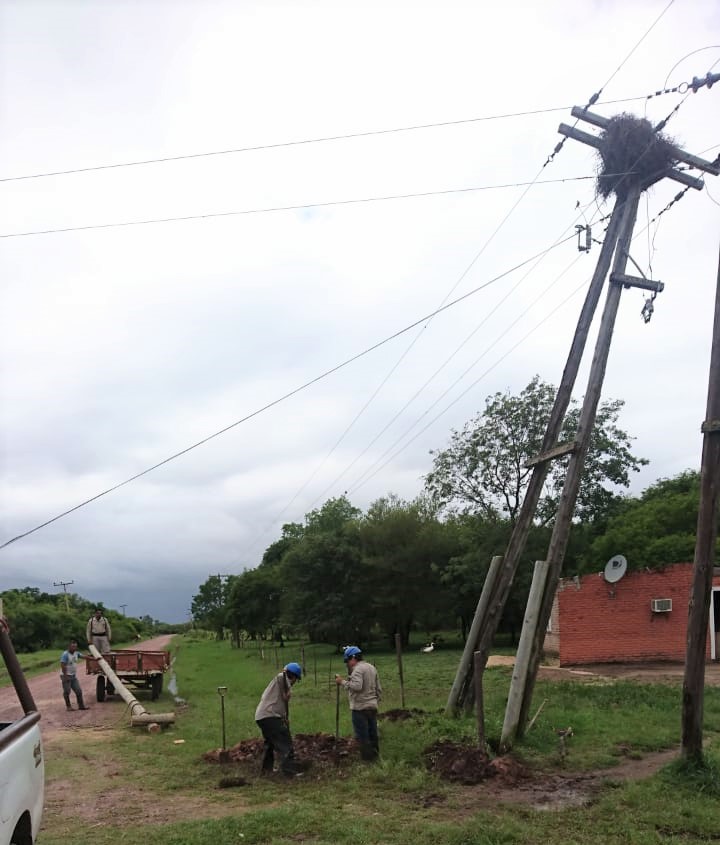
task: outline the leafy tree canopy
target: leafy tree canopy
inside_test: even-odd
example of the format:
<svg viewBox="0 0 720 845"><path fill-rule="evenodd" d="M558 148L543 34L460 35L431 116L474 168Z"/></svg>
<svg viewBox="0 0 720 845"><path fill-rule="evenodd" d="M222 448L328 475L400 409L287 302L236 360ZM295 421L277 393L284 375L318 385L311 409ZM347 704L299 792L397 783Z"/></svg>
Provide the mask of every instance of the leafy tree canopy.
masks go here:
<svg viewBox="0 0 720 845"><path fill-rule="evenodd" d="M448 448L431 452L434 457L432 470L426 477L426 488L438 507L461 512L476 512L491 520L506 515L513 523L519 510L532 470L525 467L528 461L539 454L556 389L536 376L520 394L497 393L487 398L485 409L466 424L461 431L453 431ZM590 521L602 518L615 506L618 497L612 488L629 485L629 474L648 462L644 459L635 457L630 450L632 438L616 424L623 405L622 400L608 400L599 406L576 506L576 519ZM548 523L555 514L569 457L552 461L537 514L538 522ZM561 441L574 440L581 410L573 400L563 423Z"/></svg>
<svg viewBox="0 0 720 845"><path fill-rule="evenodd" d="M649 487L637 498L627 498L624 502L620 513L610 519L604 533L593 541L587 554L583 559L584 570L589 571L602 567L609 558L616 554L622 554L627 558L629 567L635 569L646 567L658 568L668 564L693 560L698 512L700 484L698 472L688 470L670 479L660 479Z"/></svg>

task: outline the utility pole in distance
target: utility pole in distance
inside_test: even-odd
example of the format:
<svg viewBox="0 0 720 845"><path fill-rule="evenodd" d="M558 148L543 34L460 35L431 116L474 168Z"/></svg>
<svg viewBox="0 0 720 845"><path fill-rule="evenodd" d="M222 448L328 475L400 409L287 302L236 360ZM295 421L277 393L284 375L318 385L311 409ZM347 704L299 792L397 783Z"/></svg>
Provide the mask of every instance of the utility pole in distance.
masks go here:
<svg viewBox="0 0 720 845"><path fill-rule="evenodd" d="M119 607L121 608L124 617L126 616L126 612L125 612L127 605L128 604L120 604Z"/></svg>
<svg viewBox="0 0 720 845"><path fill-rule="evenodd" d="M67 582L59 581L61 582L53 582L53 586L61 586L63 587L66 610L69 613L69 602L66 587L75 583L72 579L71 581Z"/></svg>

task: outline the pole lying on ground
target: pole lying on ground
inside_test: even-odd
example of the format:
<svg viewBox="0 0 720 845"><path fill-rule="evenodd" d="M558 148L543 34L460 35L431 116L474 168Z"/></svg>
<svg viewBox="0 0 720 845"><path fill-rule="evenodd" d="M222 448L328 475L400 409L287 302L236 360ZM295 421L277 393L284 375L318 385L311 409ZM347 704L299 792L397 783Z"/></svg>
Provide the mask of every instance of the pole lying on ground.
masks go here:
<svg viewBox="0 0 720 845"><path fill-rule="evenodd" d="M155 714L149 713L141 703L133 696L95 646L90 643L89 651L96 660L106 676L112 684L117 694L127 703L131 710L131 726L147 726L150 732L156 732L162 724L175 723L175 713Z"/></svg>

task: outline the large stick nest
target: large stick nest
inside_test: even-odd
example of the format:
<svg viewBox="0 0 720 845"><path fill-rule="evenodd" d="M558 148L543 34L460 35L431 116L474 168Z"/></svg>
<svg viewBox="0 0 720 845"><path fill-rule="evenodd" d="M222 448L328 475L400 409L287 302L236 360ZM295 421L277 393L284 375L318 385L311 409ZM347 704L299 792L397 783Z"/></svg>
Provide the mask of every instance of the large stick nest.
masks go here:
<svg viewBox="0 0 720 845"><path fill-rule="evenodd" d="M655 132L652 125L648 120L639 118L623 112L611 119L609 125L601 134L599 151L602 161L602 167L597 178L598 191L605 199L613 192L620 198L624 197L632 185L639 184L643 190L663 177L668 169L676 163L673 152L673 140L661 133Z"/></svg>

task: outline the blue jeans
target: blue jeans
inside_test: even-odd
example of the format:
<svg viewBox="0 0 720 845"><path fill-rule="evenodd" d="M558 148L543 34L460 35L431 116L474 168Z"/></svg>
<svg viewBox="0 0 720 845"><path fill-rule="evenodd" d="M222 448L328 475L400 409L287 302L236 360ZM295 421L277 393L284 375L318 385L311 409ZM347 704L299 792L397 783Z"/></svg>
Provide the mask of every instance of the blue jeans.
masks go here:
<svg viewBox="0 0 720 845"><path fill-rule="evenodd" d="M356 738L360 744L360 750L362 759L370 761L377 759L379 752L379 742L377 726L377 709L373 708L368 708L361 710L351 710L351 716L354 733Z"/></svg>

